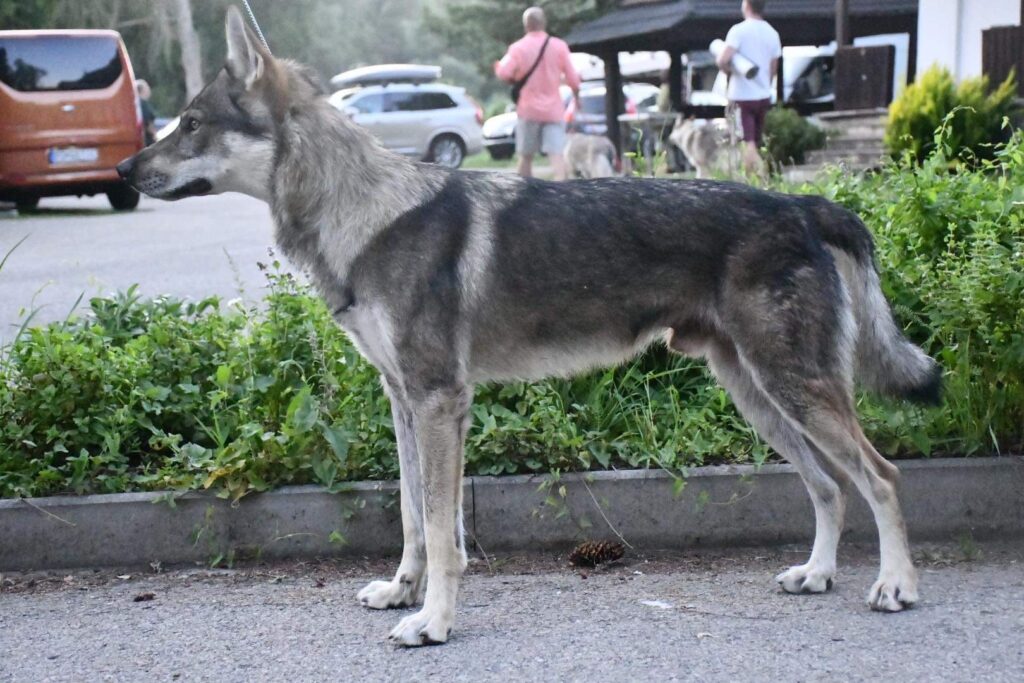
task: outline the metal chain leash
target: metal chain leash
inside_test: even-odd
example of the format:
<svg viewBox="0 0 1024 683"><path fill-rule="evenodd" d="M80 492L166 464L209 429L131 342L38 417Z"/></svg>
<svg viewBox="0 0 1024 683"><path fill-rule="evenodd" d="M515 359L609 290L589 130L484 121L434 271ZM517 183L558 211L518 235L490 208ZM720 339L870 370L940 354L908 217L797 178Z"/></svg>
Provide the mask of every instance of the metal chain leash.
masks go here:
<svg viewBox="0 0 1024 683"><path fill-rule="evenodd" d="M251 22L259 38L268 52L271 52L268 44L262 32L251 7L248 0L242 0L249 16Z"/></svg>

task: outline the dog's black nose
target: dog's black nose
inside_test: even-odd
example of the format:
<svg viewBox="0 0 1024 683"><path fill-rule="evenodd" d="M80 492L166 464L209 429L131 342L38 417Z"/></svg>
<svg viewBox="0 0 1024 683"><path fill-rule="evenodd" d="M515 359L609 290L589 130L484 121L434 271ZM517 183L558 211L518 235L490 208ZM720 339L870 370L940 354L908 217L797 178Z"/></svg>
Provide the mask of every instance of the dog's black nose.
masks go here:
<svg viewBox="0 0 1024 683"><path fill-rule="evenodd" d="M134 167L134 157L130 157L120 162L116 167L117 172L122 179L127 179Z"/></svg>

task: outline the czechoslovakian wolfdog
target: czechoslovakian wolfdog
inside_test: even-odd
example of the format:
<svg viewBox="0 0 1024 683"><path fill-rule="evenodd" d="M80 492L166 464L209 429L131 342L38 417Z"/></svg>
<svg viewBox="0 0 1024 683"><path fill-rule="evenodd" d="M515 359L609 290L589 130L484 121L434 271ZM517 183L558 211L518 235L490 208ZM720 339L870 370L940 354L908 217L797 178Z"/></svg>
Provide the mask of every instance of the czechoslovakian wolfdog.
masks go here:
<svg viewBox="0 0 1024 683"><path fill-rule="evenodd" d="M617 156L615 148L609 139L604 136L570 133L567 138L564 154L571 177L581 177L587 179L612 177L616 175L615 168L615 163Z"/></svg>
<svg viewBox="0 0 1024 683"><path fill-rule="evenodd" d="M668 139L682 151L689 162L695 168L697 179L709 177L715 172L729 172L740 166L738 150L730 148L727 133L719 131L712 121L697 122L696 120L679 116ZM730 161L729 154L735 157Z"/></svg>
<svg viewBox="0 0 1024 683"><path fill-rule="evenodd" d="M463 449L475 382L562 376L623 361L658 339L677 352L703 356L755 429L800 472L808 488L816 513L816 537L808 563L785 570L776 579L788 593L822 592L831 587L849 483L869 501L879 529L881 565L867 602L876 610L898 612L918 600L917 582L897 495L897 469L878 454L862 433L854 410L853 380L888 394L921 400L937 399L940 373L936 364L900 334L878 284L871 236L855 215L819 197L781 195L731 183L611 179L554 183L494 173L453 171L413 162L384 150L370 135L332 107L305 68L271 56L250 33L236 8L227 12L227 65L183 112L177 131L118 166L122 175L147 195L167 199L237 190L267 201L276 223L276 239L284 253L303 268L360 351L378 368L392 405L401 469L402 560L392 581L373 581L358 593L360 603L374 609L414 605L425 591L423 609L401 620L389 637L407 646L445 642L454 624L457 588L466 563L461 516Z"/></svg>

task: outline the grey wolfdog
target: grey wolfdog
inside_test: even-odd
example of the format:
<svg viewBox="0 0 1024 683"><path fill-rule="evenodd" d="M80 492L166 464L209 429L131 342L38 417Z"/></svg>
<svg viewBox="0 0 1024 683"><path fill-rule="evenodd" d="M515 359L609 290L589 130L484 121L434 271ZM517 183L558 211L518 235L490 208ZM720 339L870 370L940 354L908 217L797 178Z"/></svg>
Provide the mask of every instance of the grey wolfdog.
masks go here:
<svg viewBox="0 0 1024 683"><path fill-rule="evenodd" d="M475 382L562 376L623 361L660 338L675 352L703 356L755 429L801 473L816 510L816 536L808 563L784 570L776 579L788 593L825 592L832 584L847 491L851 482L870 504L880 533L880 573L867 598L872 609L896 612L918 601L917 581L897 496L897 469L878 454L862 433L854 408L854 379L878 391L919 400L938 399L940 372L935 362L901 336L879 286L870 234L856 216L819 197L780 195L730 183L610 179L554 183L491 173L456 172L407 160L383 149L370 135L333 109L305 68L271 56L250 33L236 8L227 13L226 66L183 112L176 132L119 165L121 174L147 195L167 199L237 190L267 201L276 224L276 242L289 259L306 269L337 321L378 370L391 401L400 461L404 552L393 580L370 582L356 597L369 609L412 606L423 596L423 609L402 619L389 635L407 647L446 642L453 626L458 585L466 564L461 515L463 450Z"/></svg>
<svg viewBox="0 0 1024 683"><path fill-rule="evenodd" d="M569 133L564 152L566 163L572 175L587 179L611 177L615 175L615 161L617 157L615 148L609 139L604 136Z"/></svg>
<svg viewBox="0 0 1024 683"><path fill-rule="evenodd" d="M718 128L713 121L700 122L680 116L676 121L668 139L681 150L694 168L698 179L709 177L716 173L733 174L742 166L740 146L730 142L728 133ZM727 125L733 125L731 119Z"/></svg>

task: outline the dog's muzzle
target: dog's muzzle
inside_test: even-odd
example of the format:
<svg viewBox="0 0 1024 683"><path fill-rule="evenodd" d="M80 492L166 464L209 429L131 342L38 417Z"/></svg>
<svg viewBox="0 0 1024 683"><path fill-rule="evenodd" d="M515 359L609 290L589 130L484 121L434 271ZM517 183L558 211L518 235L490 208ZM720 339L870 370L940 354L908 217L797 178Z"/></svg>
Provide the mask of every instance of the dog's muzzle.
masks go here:
<svg viewBox="0 0 1024 683"><path fill-rule="evenodd" d="M135 157L133 156L121 161L116 167L117 172L122 179L127 180L134 168L135 162Z"/></svg>

